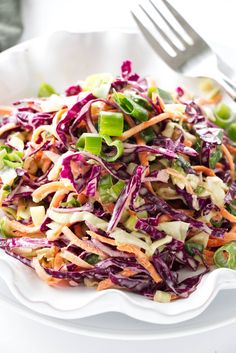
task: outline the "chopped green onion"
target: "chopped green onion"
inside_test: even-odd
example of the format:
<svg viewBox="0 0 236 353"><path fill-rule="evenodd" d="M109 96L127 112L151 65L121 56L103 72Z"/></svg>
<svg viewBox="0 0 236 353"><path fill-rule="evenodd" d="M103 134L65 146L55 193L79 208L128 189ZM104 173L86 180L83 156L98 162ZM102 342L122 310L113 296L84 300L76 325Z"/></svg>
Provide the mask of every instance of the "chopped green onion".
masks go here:
<svg viewBox="0 0 236 353"><path fill-rule="evenodd" d="M236 123L232 123L234 124L231 124L228 130L228 135L231 140L235 142L236 142Z"/></svg>
<svg viewBox="0 0 236 353"><path fill-rule="evenodd" d="M136 103L140 106L149 111L152 111L153 109L152 105L150 104L148 100L143 97L139 95L135 92L131 90L126 90L124 93L127 98L130 98Z"/></svg>
<svg viewBox="0 0 236 353"><path fill-rule="evenodd" d="M57 94L57 93L52 86L47 83L46 84L45 82L40 85L38 93L38 97L48 97L52 95L53 94Z"/></svg>
<svg viewBox="0 0 236 353"><path fill-rule="evenodd" d="M79 207L81 206L80 202L76 199L73 196L70 200L62 203L61 204L60 206L64 208Z"/></svg>
<svg viewBox="0 0 236 353"><path fill-rule="evenodd" d="M170 93L162 89L158 88L158 91L157 92L162 100L163 100L164 103L169 104L174 103L173 99Z"/></svg>
<svg viewBox="0 0 236 353"><path fill-rule="evenodd" d="M102 148L102 137L97 134L87 133L83 133L80 137L76 144L76 147L84 149L84 150L94 154L95 155L100 155Z"/></svg>
<svg viewBox="0 0 236 353"><path fill-rule="evenodd" d="M222 103L215 108L214 113L216 119L215 122L219 127L224 128L228 127L230 123L234 120L234 117L230 108L226 104Z"/></svg>
<svg viewBox="0 0 236 353"><path fill-rule="evenodd" d="M221 227L223 219L219 220L220 221L212 219L211 221L210 221L213 226L219 228Z"/></svg>
<svg viewBox="0 0 236 353"><path fill-rule="evenodd" d="M22 162L23 153L19 151L13 150L7 146L2 145L0 149L0 168L1 170L4 166L4 165L9 167L12 168L19 168L23 166L23 160Z"/></svg>
<svg viewBox="0 0 236 353"><path fill-rule="evenodd" d="M100 199L101 197L102 202L107 203L116 201L124 187L125 183L123 181L119 181L115 184L113 185L112 181L112 177L109 175L105 175L100 179L98 187L99 191Z"/></svg>
<svg viewBox="0 0 236 353"><path fill-rule="evenodd" d="M114 136L121 136L123 132L124 124L124 119L123 114L118 112L114 112L102 111L99 115L99 133L103 135Z"/></svg>
<svg viewBox="0 0 236 353"><path fill-rule="evenodd" d="M209 159L209 165L211 169L214 169L216 165L216 164L222 157L222 153L221 146L218 146L215 151L212 152Z"/></svg>
<svg viewBox="0 0 236 353"><path fill-rule="evenodd" d="M113 162L117 160L123 153L124 149L123 143L119 140L115 140L113 141L110 137L105 135L101 135L102 140L103 139L107 146L112 147L113 147L116 149L116 153L111 155L112 154L104 153L105 152L101 151L101 157L105 160L109 162Z"/></svg>
<svg viewBox="0 0 236 353"><path fill-rule="evenodd" d="M145 141L146 142L148 142L153 141L153 140L156 136L152 127L149 127L145 129L141 132L141 135Z"/></svg>
<svg viewBox="0 0 236 353"><path fill-rule="evenodd" d="M90 264L91 265L95 265L98 261L99 263L99 255L95 254L91 254L86 257L86 262Z"/></svg>
<svg viewBox="0 0 236 353"><path fill-rule="evenodd" d="M188 253L192 256L196 255L195 254L194 250L192 249L197 249L201 252L202 252L204 248L203 244L192 242L186 242L185 244L185 248Z"/></svg>
<svg viewBox="0 0 236 353"><path fill-rule="evenodd" d="M135 94L132 98L134 102L138 104L140 106L149 111L152 111L153 109L152 105L148 102L148 100L140 96L136 95Z"/></svg>
<svg viewBox="0 0 236 353"><path fill-rule="evenodd" d="M223 267L227 268L234 269L236 268L236 244L234 241L223 246L218 249L217 250L214 255L214 262L217 267Z"/></svg>
<svg viewBox="0 0 236 353"><path fill-rule="evenodd" d="M94 154L95 155L99 155L105 160L109 162L113 162L117 160L123 153L124 147L123 148L123 143L119 140L115 140L113 141L109 136L105 135L101 135L89 133L83 133L78 140L76 144L76 148L84 150ZM102 141L104 141L107 146L110 147L114 147L116 150L115 154L105 153L102 150Z"/></svg>
<svg viewBox="0 0 236 353"><path fill-rule="evenodd" d="M127 97L122 93L118 92L113 94L113 98L119 106L123 112L135 118L140 121L144 121L148 120L148 111L140 105L136 103L133 99Z"/></svg>

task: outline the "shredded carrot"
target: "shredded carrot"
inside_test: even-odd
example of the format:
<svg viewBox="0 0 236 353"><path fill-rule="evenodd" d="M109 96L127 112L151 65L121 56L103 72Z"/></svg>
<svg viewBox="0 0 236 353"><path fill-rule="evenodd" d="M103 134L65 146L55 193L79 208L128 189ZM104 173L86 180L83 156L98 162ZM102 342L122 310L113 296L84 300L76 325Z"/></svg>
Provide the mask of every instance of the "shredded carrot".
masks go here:
<svg viewBox="0 0 236 353"><path fill-rule="evenodd" d="M220 92L218 93L213 97L208 99L202 98L198 99L197 103L200 105L210 105L219 103L222 99L222 95Z"/></svg>
<svg viewBox="0 0 236 353"><path fill-rule="evenodd" d="M208 176L215 176L215 174L213 170L205 166L199 165L195 166L194 166L191 168L197 172L201 172L207 175Z"/></svg>
<svg viewBox="0 0 236 353"><path fill-rule="evenodd" d="M203 252L204 258L206 262L209 266L212 266L214 263L213 256L214 258L214 252L206 249L204 249Z"/></svg>
<svg viewBox="0 0 236 353"><path fill-rule="evenodd" d="M133 253L137 259L137 260L150 274L150 275L156 283L158 283L162 281L162 279L154 267L151 263L148 258L137 246L129 244L122 244L117 247L118 250L130 253Z"/></svg>
<svg viewBox="0 0 236 353"><path fill-rule="evenodd" d="M153 103L157 102L157 98L159 103L159 104L163 112L165 109L165 105L163 99L160 97L161 96L156 93L158 92L153 92L152 95L152 99Z"/></svg>
<svg viewBox="0 0 236 353"><path fill-rule="evenodd" d="M173 301L179 299L179 296L177 294L173 293L171 293L171 301Z"/></svg>
<svg viewBox="0 0 236 353"><path fill-rule="evenodd" d="M229 164L230 172L232 179L234 179L235 175L235 165L233 159L233 158L227 147L223 144L222 145L222 152L224 153L225 157L227 160Z"/></svg>
<svg viewBox="0 0 236 353"><path fill-rule="evenodd" d="M100 281L97 287L97 291L99 291L103 290L108 289L115 286L116 288L117 286L110 280L112 279L108 278L104 280ZM119 275L126 277L130 277L136 274L134 271L127 268L120 272L119 271Z"/></svg>
<svg viewBox="0 0 236 353"><path fill-rule="evenodd" d="M194 210L186 209L175 209L178 211L185 214L186 215L192 217L194 214Z"/></svg>
<svg viewBox="0 0 236 353"><path fill-rule="evenodd" d="M158 219L158 223L162 223L167 222L172 220L174 218L172 216L168 214L169 215L166 214L161 215Z"/></svg>
<svg viewBox="0 0 236 353"><path fill-rule="evenodd" d="M64 263L64 261L61 256L60 253L57 253L54 259L54 268L55 270L59 270L62 266Z"/></svg>
<svg viewBox="0 0 236 353"><path fill-rule="evenodd" d="M174 116L174 114L170 113L163 113L161 114L153 117L149 120L141 123L124 132L121 137L118 138L122 141L123 141L151 126L152 126L164 120L173 118Z"/></svg>
<svg viewBox="0 0 236 353"><path fill-rule="evenodd" d="M226 145L226 146L230 153L234 155L236 155L236 147L233 146L229 144Z"/></svg>
<svg viewBox="0 0 236 353"><path fill-rule="evenodd" d="M188 147L192 147L193 144L192 141L191 141L187 139L184 140L184 145Z"/></svg>
<svg viewBox="0 0 236 353"><path fill-rule="evenodd" d="M46 272L44 268L41 265L39 261L35 256L32 260L32 265L34 268L38 276L49 285L55 285L57 284L62 280L54 278Z"/></svg>
<svg viewBox="0 0 236 353"><path fill-rule="evenodd" d="M103 243L110 244L108 245L116 246L115 240L111 239L112 238L107 238L96 233L92 231L87 231L87 235L88 234L93 238L98 240Z"/></svg>
<svg viewBox="0 0 236 353"><path fill-rule="evenodd" d="M215 238L211 237L209 238L207 246L210 247L218 247L223 245L231 241L236 241L236 233L231 231L227 233L225 233L224 238Z"/></svg>
<svg viewBox="0 0 236 353"><path fill-rule="evenodd" d="M216 164L216 168L223 170L224 169L224 165L222 163L218 162Z"/></svg>
<svg viewBox="0 0 236 353"><path fill-rule="evenodd" d="M236 216L233 215L224 208L223 207L220 211L221 215L228 220L233 223L235 223L236 221Z"/></svg>
<svg viewBox="0 0 236 353"><path fill-rule="evenodd" d="M10 106L0 106L0 115L11 115L13 111L14 108Z"/></svg>
<svg viewBox="0 0 236 353"><path fill-rule="evenodd" d="M85 194L81 193L77 195L77 200L81 203L79 204L83 204L82 205L86 203L88 198L87 197Z"/></svg>
<svg viewBox="0 0 236 353"><path fill-rule="evenodd" d="M84 236L81 224L79 223L78 223L74 225L74 232L76 235L76 236L80 238Z"/></svg>
<svg viewBox="0 0 236 353"><path fill-rule="evenodd" d="M60 204L63 199L64 199L65 195L67 195L69 191L64 189L61 189L57 190L53 197L51 202L49 208L58 207L59 207Z"/></svg>
<svg viewBox="0 0 236 353"><path fill-rule="evenodd" d="M115 206L112 202L108 203L107 203L103 205L104 210L110 213L111 215L113 211Z"/></svg>
<svg viewBox="0 0 236 353"><path fill-rule="evenodd" d="M13 220L8 220L9 227L15 232L16 231L23 233L23 234L32 235L40 232L40 228L39 226L29 225L25 225L17 221Z"/></svg>
<svg viewBox="0 0 236 353"><path fill-rule="evenodd" d="M236 224L233 224L231 229L230 232L236 232Z"/></svg>
<svg viewBox="0 0 236 353"><path fill-rule="evenodd" d="M39 202L51 193L55 192L63 188L65 190L70 191L74 191L74 187L72 185L68 183L68 184L63 181L59 181L55 182L51 182L41 186L32 193L32 197L34 202Z"/></svg>
<svg viewBox="0 0 236 353"><path fill-rule="evenodd" d="M66 226L65 225L62 229L63 234L69 239L71 243L75 245L88 252L96 254L102 257L102 258L106 258L107 256L106 254L95 246L91 244L84 240L80 239Z"/></svg>
<svg viewBox="0 0 236 353"><path fill-rule="evenodd" d="M67 260L81 268L88 269L90 269L94 267L82 259L78 256L67 250L63 249L62 249L61 253L61 257Z"/></svg>

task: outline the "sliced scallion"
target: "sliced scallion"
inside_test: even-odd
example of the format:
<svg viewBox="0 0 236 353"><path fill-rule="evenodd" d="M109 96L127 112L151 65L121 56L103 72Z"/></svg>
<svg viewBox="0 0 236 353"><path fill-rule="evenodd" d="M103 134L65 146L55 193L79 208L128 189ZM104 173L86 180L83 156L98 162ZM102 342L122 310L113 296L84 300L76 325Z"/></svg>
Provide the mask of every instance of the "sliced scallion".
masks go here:
<svg viewBox="0 0 236 353"><path fill-rule="evenodd" d="M83 133L77 142L76 147L84 149L84 150L94 154L95 155L100 155L102 148L102 137L97 134L87 133Z"/></svg>
<svg viewBox="0 0 236 353"><path fill-rule="evenodd" d="M122 156L124 149L123 143L119 140L115 140L113 141L109 136L105 135L101 135L101 137L104 141L108 147L115 148L116 150L116 152L112 154L104 153L102 150L100 155L103 159L109 162L113 162L117 160L120 156Z"/></svg>
<svg viewBox="0 0 236 353"><path fill-rule="evenodd" d="M235 142L236 142L236 123L232 123L234 124L231 124L228 130L228 135L231 140Z"/></svg>
<svg viewBox="0 0 236 353"><path fill-rule="evenodd" d="M99 128L99 133L103 135L114 136L121 136L123 132L124 126L124 118L122 113L118 112L114 112L102 111L99 115L99 122L98 120Z"/></svg>
<svg viewBox="0 0 236 353"><path fill-rule="evenodd" d="M236 268L236 244L234 241L223 246L218 249L217 250L214 255L214 262L217 267L223 267L227 268L234 269Z"/></svg>
<svg viewBox="0 0 236 353"><path fill-rule="evenodd" d="M113 98L119 106L122 111L130 116L135 118L140 121L144 121L148 120L148 112L145 108L134 101L133 99L129 98L122 93L118 92L113 94Z"/></svg>
<svg viewBox="0 0 236 353"><path fill-rule="evenodd" d="M224 128L228 127L230 123L234 120L234 117L231 110L229 106L224 103L221 103L215 108L214 113L216 119L215 122L219 127Z"/></svg>

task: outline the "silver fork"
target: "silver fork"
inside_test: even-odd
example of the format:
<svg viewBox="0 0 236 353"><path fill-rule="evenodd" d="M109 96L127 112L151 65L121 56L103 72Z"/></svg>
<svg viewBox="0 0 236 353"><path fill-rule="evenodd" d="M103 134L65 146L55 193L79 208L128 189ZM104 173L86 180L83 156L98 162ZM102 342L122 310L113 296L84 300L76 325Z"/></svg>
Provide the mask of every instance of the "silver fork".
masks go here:
<svg viewBox="0 0 236 353"><path fill-rule="evenodd" d="M146 39L151 46L167 65L177 72L181 73L187 76L196 77L208 77L216 80L236 102L236 84L219 69L219 61L212 49L204 40L175 9L167 0L162 0L162 4L160 1L149 0L138 5L138 8L132 10L132 14L139 28ZM157 4L164 5L163 11L168 12L168 15L163 13L159 8ZM157 23L157 15L162 24ZM163 28L163 24L166 29Z"/></svg>

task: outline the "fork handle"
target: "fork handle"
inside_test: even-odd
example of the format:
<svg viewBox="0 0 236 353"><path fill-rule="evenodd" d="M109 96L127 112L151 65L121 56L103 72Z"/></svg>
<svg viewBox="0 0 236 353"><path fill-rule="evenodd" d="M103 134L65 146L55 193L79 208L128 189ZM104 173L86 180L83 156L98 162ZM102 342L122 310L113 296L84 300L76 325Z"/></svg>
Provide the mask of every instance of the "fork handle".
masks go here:
<svg viewBox="0 0 236 353"><path fill-rule="evenodd" d="M218 83L222 86L228 95L235 101L236 101L236 83L220 71L219 71L216 79Z"/></svg>

